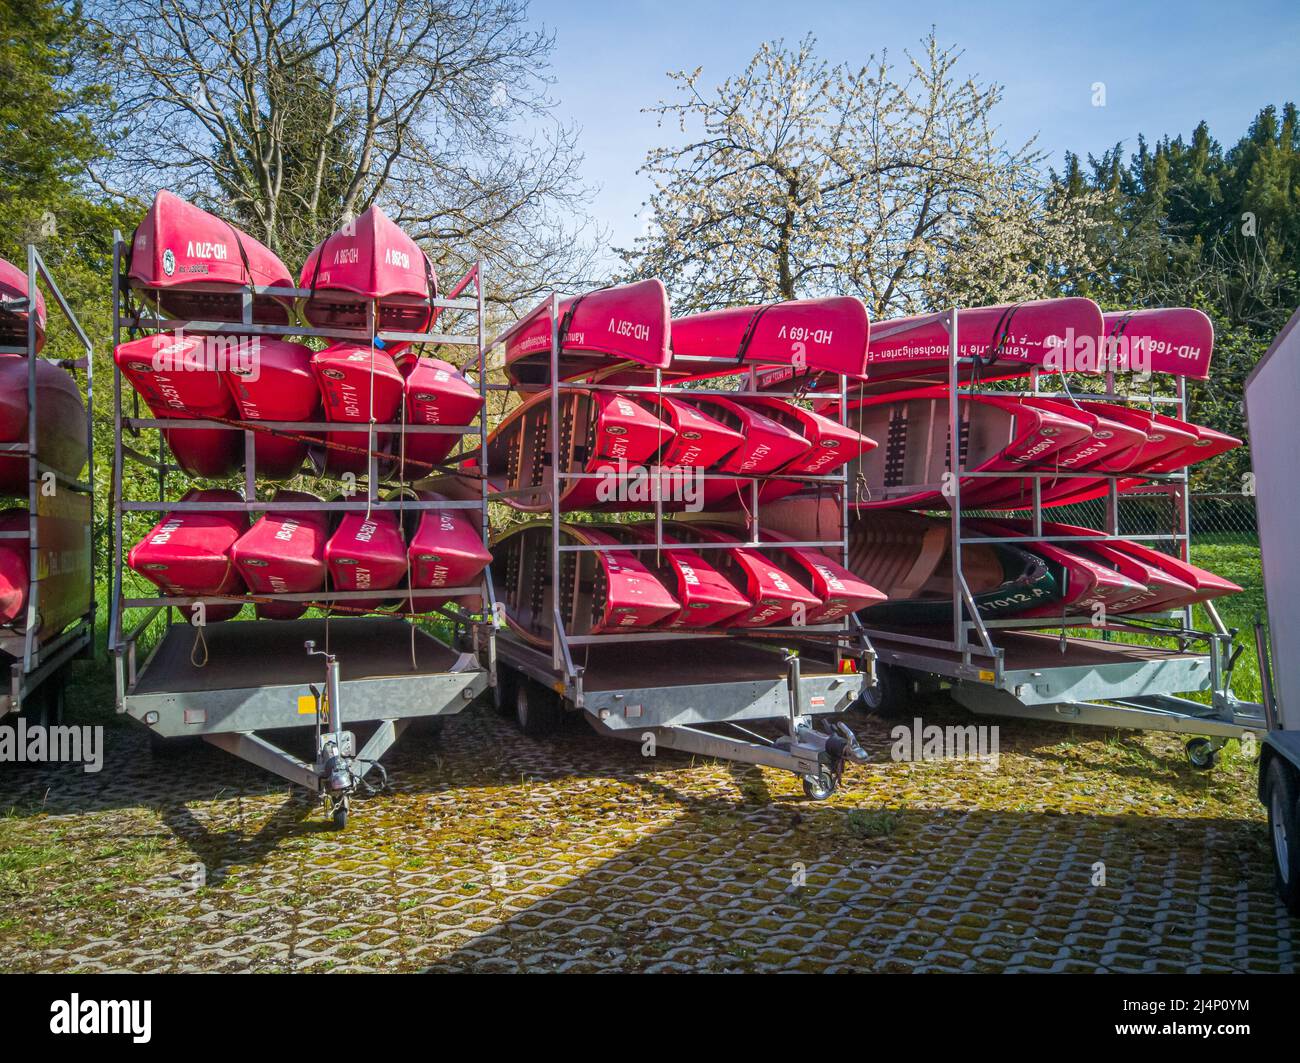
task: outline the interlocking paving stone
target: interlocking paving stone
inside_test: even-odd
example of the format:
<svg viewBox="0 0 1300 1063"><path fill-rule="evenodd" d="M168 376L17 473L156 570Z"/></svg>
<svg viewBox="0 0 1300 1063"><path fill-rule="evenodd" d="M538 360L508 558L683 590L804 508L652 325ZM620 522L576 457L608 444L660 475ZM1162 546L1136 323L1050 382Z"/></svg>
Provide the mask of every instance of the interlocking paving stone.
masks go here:
<svg viewBox="0 0 1300 1063"><path fill-rule="evenodd" d="M600 738L575 719L551 739L529 740L484 706L447 721L438 736L408 733L388 757L390 788L357 802L347 830L331 831L307 795L214 749L201 747L156 760L134 726L110 727L104 772L0 766L0 969L64 971L524 971L999 971L1296 971L1300 931L1274 897L1262 811L1254 798L1254 765L1231 756L1212 774L1192 772L1175 737L1005 721L997 772L969 763L892 763L892 722L847 716L874 759L850 770L830 802L808 802L796 779L780 772L668 754L647 762L637 746ZM944 702L918 708L927 723L967 723L970 718ZM1103 864L1105 885L1091 884Z"/></svg>

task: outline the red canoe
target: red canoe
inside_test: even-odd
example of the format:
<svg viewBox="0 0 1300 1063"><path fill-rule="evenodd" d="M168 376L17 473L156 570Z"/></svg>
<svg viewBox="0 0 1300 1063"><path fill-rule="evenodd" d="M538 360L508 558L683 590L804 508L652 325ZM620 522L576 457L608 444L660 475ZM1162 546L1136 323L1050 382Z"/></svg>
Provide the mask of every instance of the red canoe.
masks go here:
<svg viewBox="0 0 1300 1063"><path fill-rule="evenodd" d="M1147 441L1146 433L1130 423L1110 417L1111 412L1123 413L1120 408L1102 403L1074 404L1045 398L1027 397L1019 400L1024 404L1084 423L1089 430L1086 436L1053 452L1046 462L1035 462L1031 467L1036 470L1076 473L1087 471L1105 473L1126 471L1141 454ZM1033 505L1033 484L1032 480L1009 477L1004 483L985 485L976 496L980 505L1022 509ZM1040 497L1042 504L1057 504L1057 500L1077 493L1081 485L1096 482L1070 477L1041 480Z"/></svg>
<svg viewBox="0 0 1300 1063"><path fill-rule="evenodd" d="M484 404L479 390L453 365L437 358L425 357L417 360L404 360L400 367L404 380L405 415L408 425L434 425L469 427ZM444 461L460 440L460 435L439 433L406 433L404 446L408 465L399 475L403 479L420 479L434 472L430 467Z"/></svg>
<svg viewBox="0 0 1300 1063"><path fill-rule="evenodd" d="M28 592L30 587L30 559L29 538L17 539L0 539L0 625L25 624ZM28 511L24 509L8 509L0 513L0 532L30 532Z"/></svg>
<svg viewBox="0 0 1300 1063"><path fill-rule="evenodd" d="M720 309L672 319L674 370L693 376L688 358L733 359L739 368L742 363L789 367L790 374L823 373L860 379L867 374L869 319L862 300L844 296L794 300L763 305ZM717 375L718 369L709 369L703 375Z"/></svg>
<svg viewBox="0 0 1300 1063"><path fill-rule="evenodd" d="M849 422L856 430L882 442L878 448L864 452L852 467L853 476L861 475L868 497L854 500L852 504L861 509L948 507L943 478L950 473L947 389L934 387L850 401ZM966 472L1014 474L1025 468L1051 460L1052 455L1085 439L1091 430L1084 421L1047 408L1011 399L980 396L961 400L962 461ZM1005 482L983 476L962 478L961 487L963 503L971 506L1005 491Z"/></svg>
<svg viewBox="0 0 1300 1063"><path fill-rule="evenodd" d="M171 334L149 335L117 346L114 355L115 363L144 400L156 419L235 419L235 403L211 356L207 337L187 334L182 340ZM164 435L179 466L191 476L217 478L231 474L239 465L242 451L240 432L225 429L164 429Z"/></svg>
<svg viewBox="0 0 1300 1063"><path fill-rule="evenodd" d="M729 620L728 627L763 627L787 622L802 608L804 620L820 611L823 603L802 581L787 563L779 563L765 550L742 545L744 540L736 534L714 526L699 523L675 521L671 526L673 536L687 543L735 543L735 549L705 551L713 563L725 573L730 569L741 579L737 581L750 603L750 608Z"/></svg>
<svg viewBox="0 0 1300 1063"><path fill-rule="evenodd" d="M373 302L377 311L375 326L378 331L422 332L428 327L433 315L431 300L437 296L437 279L427 254L376 205L327 238L312 251L302 269L299 286L311 292L298 303L304 320L317 327L360 329L367 328L367 306Z"/></svg>
<svg viewBox="0 0 1300 1063"><path fill-rule="evenodd" d="M406 549L411 589L422 590L471 585L477 582L481 573L492 561L492 554L483 542L481 529L469 510L457 509L420 511ZM412 612L429 612L446 602L446 598L420 597L411 600ZM445 500L444 496L430 492L416 492L415 497L424 501ZM464 601L474 596L458 596Z"/></svg>
<svg viewBox="0 0 1300 1063"><path fill-rule="evenodd" d="M316 592L324 587L326 575L324 553L328 530L328 517L325 512L287 511L270 510L258 519L230 548L230 558L251 593L261 595ZM303 602L257 603L256 614L261 619L293 620L303 615L309 606ZM274 495L273 502L321 502L317 496L301 492L281 490Z"/></svg>
<svg viewBox="0 0 1300 1063"><path fill-rule="evenodd" d="M560 470L567 473L616 473L647 464L673 437L673 428L642 405L614 392L580 390L565 390L561 396ZM499 499L520 510L537 513L550 509L550 470L546 463L549 447L550 393L542 392L517 407L492 431L487 448L488 484L498 492L521 491ZM620 499L609 497L614 480L591 479L561 481L561 510L596 508L646 508L640 505L620 505ZM477 470L475 461L466 465Z"/></svg>
<svg viewBox="0 0 1300 1063"><path fill-rule="evenodd" d="M88 448L86 426L86 413L79 386L71 374L38 356L35 361L37 397L37 458L40 463L66 477L76 479L87 463ZM21 355L0 356L0 444L19 443L25 445L29 442L28 393L29 360ZM26 497L28 493L28 460L26 454L0 453L0 493Z"/></svg>
<svg viewBox="0 0 1300 1063"><path fill-rule="evenodd" d="M778 472L810 476L828 476L876 445L874 440L830 418L781 399L748 397L737 400L740 404L760 411L802 435L810 443L810 449L779 468ZM760 486L760 501L764 503L775 501L810 486L807 482L770 480Z"/></svg>
<svg viewBox="0 0 1300 1063"><path fill-rule="evenodd" d="M168 513L128 554L128 566L155 584L167 595L182 597L244 594L244 584L230 558L231 548L249 525L244 512L219 512L186 511ZM242 502L242 497L237 492L226 490L191 490L180 500L187 502ZM211 604L206 607L206 621L210 623L230 619L239 613L243 603L232 602L227 604Z"/></svg>
<svg viewBox="0 0 1300 1063"><path fill-rule="evenodd" d="M346 512L325 545L325 560L332 589L338 591L388 591L400 586L407 574L406 543L401 530L398 514L394 511L376 510L368 514L361 512ZM337 604L351 610L375 610L394 603L395 599L378 597L343 601Z"/></svg>
<svg viewBox="0 0 1300 1063"><path fill-rule="evenodd" d="M613 550L575 554L573 564L565 564L559 608L567 634L574 636L618 633L652 628L680 612L680 603L633 551ZM551 527L546 521L517 526L492 545L492 573L498 599L504 605L508 624L525 639L540 646L550 647L553 627L550 563ZM565 524L561 526L562 543L617 546L620 541L601 529L585 524Z"/></svg>
<svg viewBox="0 0 1300 1063"><path fill-rule="evenodd" d="M325 419L331 422L368 424L372 418L379 424L390 424L397 419L402 401L404 380L392 357L384 350L340 341L315 354L311 363L324 403ZM323 475L338 476L348 472L364 476L370 467L365 453L325 448L319 460ZM327 432L327 442L368 451L385 452L391 441L391 432L375 432L373 438L368 431Z"/></svg>
<svg viewBox="0 0 1300 1063"><path fill-rule="evenodd" d="M128 280L144 301L166 316L180 319L227 322L242 322L242 295L249 285L294 288L289 271L271 250L239 229L162 189L133 235ZM290 300L255 294L252 314L254 323L280 325L290 322Z"/></svg>
<svg viewBox="0 0 1300 1063"><path fill-rule="evenodd" d="M653 279L598 290L560 301L560 379L570 379L629 361L650 369L668 367L672 357L669 344L670 312L666 291L661 281ZM518 390L532 391L549 386L552 325L549 300L536 307L497 339L505 345L505 371Z"/></svg>
<svg viewBox="0 0 1300 1063"><path fill-rule="evenodd" d="M1205 314L1192 308L1158 308L1108 313L1103 316L1103 358L1107 364L1115 363L1120 370L1139 371L1145 367L1147 371L1203 379L1208 378L1214 340L1213 324Z"/></svg>
<svg viewBox="0 0 1300 1063"><path fill-rule="evenodd" d="M249 421L317 421L321 403L321 394L311 367L313 351L303 344L258 337L247 364L240 364L222 371L222 377L234 400L237 419ZM302 467L308 448L307 440L260 432L255 436L257 476L270 479L285 479L296 475ZM302 437L303 431L291 433Z"/></svg>
<svg viewBox="0 0 1300 1063"><path fill-rule="evenodd" d="M1061 602L1024 611L1017 615L1024 618L1049 617L1068 614L1081 615L1089 613L1099 604L1109 612L1122 603L1129 602L1143 594L1144 587L1134 579L1101 560L1061 544L1038 542L1025 542L1024 548L1064 572L1064 595ZM978 520L968 523L971 530L989 537L999 537L1018 533L1015 523L992 520Z"/></svg>
<svg viewBox="0 0 1300 1063"><path fill-rule="evenodd" d="M811 442L797 427L790 427L759 409L735 400L711 396L707 398L694 397L693 405L742 434L744 442L723 461L710 469L710 473L731 473L749 476L764 476L805 458L814 449ZM703 492L704 509L732 508L750 505L750 481L741 479L733 480L718 479L705 481Z"/></svg>
<svg viewBox="0 0 1300 1063"><path fill-rule="evenodd" d="M662 551L638 551L636 557L654 573L659 582L671 593L680 606L677 612L669 614L660 624L666 629L725 627L731 620L752 608L752 603L743 591L744 583L736 584L706 559L703 553L684 548L673 548ZM634 525L622 524L600 525L600 530L627 543L655 543L655 529L652 523ZM675 545L681 541L671 535L672 525L665 525L662 542Z"/></svg>
<svg viewBox="0 0 1300 1063"><path fill-rule="evenodd" d="M25 304L28 299L28 287L26 271L0 257L0 347L10 346L26 348L28 340L28 311L16 309L5 305L21 301ZM46 305L43 294L38 287L36 294L36 353L44 347L47 319Z"/></svg>

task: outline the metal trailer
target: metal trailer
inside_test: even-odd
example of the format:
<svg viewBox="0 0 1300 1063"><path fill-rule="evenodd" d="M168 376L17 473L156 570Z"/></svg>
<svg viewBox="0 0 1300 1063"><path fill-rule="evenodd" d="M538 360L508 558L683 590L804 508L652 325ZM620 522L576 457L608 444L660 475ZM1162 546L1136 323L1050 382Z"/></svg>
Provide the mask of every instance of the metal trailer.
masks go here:
<svg viewBox="0 0 1300 1063"><path fill-rule="evenodd" d="M231 597L179 597L127 594L129 571L125 567L124 520L128 514L223 510L259 514L269 510L327 512L462 510L478 513L485 545L488 537L486 484L474 498L381 500L374 426L370 429L369 473L354 495L319 503L258 500L255 437L261 431L316 433L339 427L326 422L222 421L144 417L125 411L122 373L114 366L113 585L109 648L115 659L117 709L147 726L156 749L176 738L195 736L318 794L336 826L345 826L352 793L374 789L365 779L372 770L383 776L379 759L415 720L456 714L491 685L495 637L490 578L468 586L400 591L402 601L479 597L482 616L445 605L439 611L453 632L445 641L420 627L415 615L335 617L329 609L376 596L372 590L242 595L245 601L307 602L326 611L319 619L227 621L207 626L201 606L230 603ZM483 263L472 269L473 297L433 298L432 306L472 316L474 331L460 334L377 331L374 302L368 306L366 330L252 323L252 296L309 297L308 289L250 286L243 292L243 323L170 320L124 304L132 299L125 277L129 246L116 231L113 272L114 344L121 343L123 329L144 334L183 328L190 333L416 343L472 349L481 397L486 400ZM161 431L168 428L225 428L245 435L244 502L181 502L168 499L167 475L174 470ZM265 731L315 727L314 761L304 761L270 740ZM486 401L474 427L384 425L385 433L462 433L481 451L486 439ZM124 475L132 465L149 470L150 498L127 497L141 477ZM157 433L156 456L149 456L131 437L149 430ZM363 747L347 726L375 725Z"/></svg>
<svg viewBox="0 0 1300 1063"><path fill-rule="evenodd" d="M18 355L28 358L28 442L0 444L0 452L27 455L27 501L29 521L28 532L0 531L0 539L28 538L30 551L29 589L25 622L0 629L0 664L8 665L9 683L0 693L0 718L26 710L45 724L57 723L62 714L67 665L75 659L93 656L95 621L93 518L94 451L93 442L93 346L35 246L27 245L28 298L9 301L4 309L29 313L25 346L0 346L0 355ZM42 357L73 373L84 372L88 466L86 481L72 480L45 465L38 450L39 410L36 388L36 360ZM86 559L84 612L60 632L42 637L39 626L42 585L66 568L67 527L84 529L77 537L82 543L72 548ZM35 306L38 283L43 285L84 353L74 358L55 358L38 352Z"/></svg>
<svg viewBox="0 0 1300 1063"><path fill-rule="evenodd" d="M846 725L815 727L815 717L843 713L873 680L875 655L861 627L851 617L835 624L710 633L662 631L588 635L570 635L556 607L550 654L507 632L497 636L498 708L513 709L519 726L528 734L542 734L558 725L563 710L580 712L601 734L667 748L784 769L801 776L808 796L821 800L833 794L847 760L867 757ZM551 337L549 451L558 455L560 393L571 388L669 396L794 397L789 393L759 390L753 368L746 388L727 390L664 385L660 369L653 372L653 385L619 385L560 381L559 364L561 318L558 292L550 295ZM567 553L610 551L663 551L663 498L654 499L654 543L606 545L560 543L562 482L606 475L564 472L550 462L552 601L561 602L561 557ZM783 545L836 550L847 560L847 468L833 475L787 477L834 490L839 496L838 538L803 538ZM761 477L705 473L703 479L748 480L751 503L748 508L749 546L759 545ZM736 370L736 359L678 355L675 360L705 373L714 369ZM741 725L764 719L786 720L786 734L771 740ZM691 550L722 549L724 544L692 543ZM723 735L704 730L707 725L729 728L734 734ZM783 640L784 649L775 649L772 639ZM509 385L497 384L491 390L510 390Z"/></svg>
<svg viewBox="0 0 1300 1063"><path fill-rule="evenodd" d="M1300 917L1300 568L1295 559L1295 535L1300 522L1300 494L1295 473L1295 400L1300 391L1300 314L1297 310L1244 384L1268 622L1267 631L1257 623L1256 641L1263 687L1263 709L1269 722L1259 761L1259 797L1267 809L1277 890L1291 913Z"/></svg>
<svg viewBox="0 0 1300 1063"><path fill-rule="evenodd" d="M1017 543L1124 540L1174 543L1182 560L1189 560L1190 524L1187 471L1149 477L1155 484L1140 496L1164 495L1171 502L1174 528L1169 534L1143 535L1122 531L1121 504L1135 495L1118 492L1119 474L1111 474L1102 539L1043 534L1042 480L1099 477L1098 472L1016 472L1032 481L1032 533L1004 539L966 536L961 484L966 478L1005 476L956 468L946 488L950 506L953 584L951 635L929 638L914 633L868 627L867 633L878 654L878 684L864 693L864 706L873 712L904 709L912 692L946 689L958 703L975 713L1110 727L1161 730L1194 736L1186 745L1190 762L1198 768L1210 769L1227 739L1265 732L1261 707L1235 698L1230 687L1232 667L1240 651L1211 602L1202 605L1212 629L1197 629L1191 608L1134 618L1097 618L1091 615L1031 619L986 620L980 616L962 572L962 547L975 542ZM947 316L949 454L963 454L957 439L962 397L975 396L1072 398L1062 376L1064 391L1044 391L1036 366L1027 391L979 389L974 371L968 387L962 384L961 369L975 369L977 360L960 354L957 310ZM1186 411L1186 381L1179 377L1176 396L1118 394L1114 370L1105 372L1105 401ZM1111 640L1118 633L1162 638L1168 646L1138 645ZM1101 639L1070 637L1070 630L1100 631ZM1210 705L1182 695L1211 691Z"/></svg>

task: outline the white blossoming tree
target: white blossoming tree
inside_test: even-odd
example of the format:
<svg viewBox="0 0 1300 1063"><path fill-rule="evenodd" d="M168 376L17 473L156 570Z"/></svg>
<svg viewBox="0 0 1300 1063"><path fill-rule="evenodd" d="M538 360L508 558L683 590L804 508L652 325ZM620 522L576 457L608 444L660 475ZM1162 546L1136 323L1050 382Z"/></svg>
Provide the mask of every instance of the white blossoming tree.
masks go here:
<svg viewBox="0 0 1300 1063"><path fill-rule="evenodd" d="M992 117L1002 89L957 74L960 52L941 46L932 32L897 71L883 55L855 68L818 59L811 36L791 50L780 41L763 45L742 73L728 78L710 94L702 83L702 69L670 73L680 97L649 110L677 124L683 142L650 151L642 168L656 182L647 210L647 231L623 255L629 274L661 276L680 311L830 293L857 294L875 318L945 305L1021 299L1045 294L1085 256L1086 204L1047 199L1033 142L1011 151L1002 143Z"/></svg>

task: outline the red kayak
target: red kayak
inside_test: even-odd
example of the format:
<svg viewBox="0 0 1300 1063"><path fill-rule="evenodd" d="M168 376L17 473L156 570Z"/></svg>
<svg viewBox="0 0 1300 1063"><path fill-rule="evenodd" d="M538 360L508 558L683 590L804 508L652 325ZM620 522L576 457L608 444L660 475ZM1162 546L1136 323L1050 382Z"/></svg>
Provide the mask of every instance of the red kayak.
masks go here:
<svg viewBox="0 0 1300 1063"><path fill-rule="evenodd" d="M40 580L34 631L42 637L61 632L71 623L84 617L91 607L94 578L91 568L90 501L87 495L65 491L55 498L42 498L37 517L39 548L34 559L30 547L30 522L27 508L13 508L0 512L0 533L17 534L21 537L0 539L0 624L15 632L25 632L28 619L31 564L35 561Z"/></svg>
<svg viewBox="0 0 1300 1063"><path fill-rule="evenodd" d="M406 544L396 511L376 510L368 514L361 512L346 512L325 545L325 560L331 588L336 591L388 591L400 587L407 574ZM373 610L383 608L394 603L394 598L377 597L344 601L337 604L351 610Z"/></svg>
<svg viewBox="0 0 1300 1063"><path fill-rule="evenodd" d="M326 575L324 553L328 530L328 516L326 512L284 511L270 510L258 519L230 548L230 558L251 593L261 595L316 592L324 587ZM257 603L256 614L261 619L293 620L303 615L309 606L303 602ZM322 502L317 496L302 492L281 490L274 495L273 502Z"/></svg>
<svg viewBox="0 0 1300 1063"><path fill-rule="evenodd" d="M165 316L188 320L242 322L242 296L249 285L294 288L289 271L273 252L243 231L162 189L133 235L128 281L147 304ZM254 323L280 325L289 324L291 300L254 294L252 313Z"/></svg>
<svg viewBox="0 0 1300 1063"><path fill-rule="evenodd" d="M426 358L403 360L400 369L404 379L403 391L408 425L441 425L469 428L484 404L479 389L451 364L436 358ZM460 435L439 433L406 433L404 446L408 465L399 475L403 479L421 479L434 472L431 466L442 463L460 441Z"/></svg>
<svg viewBox="0 0 1300 1063"><path fill-rule="evenodd" d="M71 374L41 357L34 359L37 394L37 459L41 464L70 479L76 479L88 462L86 412L79 386ZM29 444L28 396L29 360L22 355L0 355L0 444ZM0 455L0 493L26 497L28 493L28 459L26 454L4 453Z"/></svg>
<svg viewBox="0 0 1300 1063"><path fill-rule="evenodd" d="M838 296L714 310L672 319L674 370L691 376L689 358L734 359L738 366L742 363L787 367L794 377L816 372L861 379L867 374L869 321L864 302L852 297ZM718 375L716 369L702 375Z"/></svg>
<svg viewBox="0 0 1300 1063"><path fill-rule="evenodd" d="M410 536L406 551L410 585L413 590L424 590L471 585L477 582L481 573L492 561L492 554L484 544L481 531L469 510L457 509L419 511L415 530ZM446 598L421 597L411 600L414 612L429 612L446 602ZM416 498L427 501L442 500L444 496L430 492L417 492Z"/></svg>
<svg viewBox="0 0 1300 1063"><path fill-rule="evenodd" d="M312 294L298 301L302 317L315 327L366 329L368 306L373 302L376 312L375 328L379 331L424 332L433 318L432 299L438 296L436 275L427 254L377 206L373 206L326 239L312 251L302 269L299 286Z"/></svg>
<svg viewBox="0 0 1300 1063"><path fill-rule="evenodd" d="M650 369L668 367L672 358L669 344L670 314L666 291L660 280L654 279L600 289L559 302L560 336L559 368L561 380L571 379L629 361ZM549 299L532 310L497 339L505 345L505 372L518 390L534 391L549 386L552 324Z"/></svg>
<svg viewBox="0 0 1300 1063"><path fill-rule="evenodd" d="M1158 308L1107 313L1103 315L1103 336L1102 353L1105 366L1115 365L1119 371L1146 371L1203 379L1208 378L1214 340L1213 324L1202 311L1189 308Z"/></svg>
<svg viewBox="0 0 1300 1063"><path fill-rule="evenodd" d="M1117 480L1117 491L1126 492L1147 482L1147 474L1161 474L1175 472L1241 446L1242 441L1213 429L1159 414L1147 414L1153 427L1148 436L1148 445L1127 471L1134 474ZM1101 497L1109 492L1108 481L1078 481L1070 493L1053 497L1053 505L1071 504Z"/></svg>
<svg viewBox="0 0 1300 1063"><path fill-rule="evenodd" d="M235 403L211 355L206 337L188 334L179 340L174 334L149 335L117 346L114 355L115 363L144 400L156 419L236 419ZM164 429L164 435L178 465L190 476L213 478L225 477L239 467L242 451L240 432L225 429Z"/></svg>
<svg viewBox="0 0 1300 1063"><path fill-rule="evenodd" d="M129 567L155 584L167 595L182 597L199 597L211 595L243 595L244 584L230 558L230 550L249 525L243 512L215 512L187 511L168 513L128 554ZM230 490L191 490L180 500L186 502L243 502L242 496ZM226 604L211 604L206 607L206 621L210 623L231 619L239 613L243 603L233 602Z"/></svg>
<svg viewBox="0 0 1300 1063"><path fill-rule="evenodd" d="M574 554L574 563L565 565L559 608L568 636L578 636L619 633L652 628L680 612L680 603L633 551L614 550ZM492 575L498 598L504 605L509 626L525 639L539 646L550 647L553 628L550 564L551 526L544 521L514 527L495 543L492 549ZM561 525L562 543L617 546L620 541L603 530L587 524Z"/></svg>
<svg viewBox="0 0 1300 1063"><path fill-rule="evenodd" d="M311 363L324 403L325 419L331 422L368 424L372 418L379 424L390 424L397 419L403 397L404 380L391 355L380 349L340 341L313 355ZM391 440L391 432L376 432L373 436L367 431L327 432L327 442L354 448L361 452L325 448L319 460L322 475L337 476L350 472L360 476L368 473L367 451L386 452Z"/></svg>
<svg viewBox="0 0 1300 1063"><path fill-rule="evenodd" d="M28 340L28 309L17 309L13 304L21 302L25 307L28 301L28 280L26 271L0 257L0 347L17 347L26 349ZM43 294L38 287L36 294L36 353L44 347L47 319L46 305Z"/></svg>
<svg viewBox="0 0 1300 1063"><path fill-rule="evenodd" d="M253 358L247 363L224 370L222 377L234 400L237 419L249 421L318 421L322 395L312 371L312 350L303 344L258 336ZM269 479L285 479L296 475L302 467L308 448L307 440L260 432L255 437L257 475ZM294 432L299 437L306 433Z"/></svg>
<svg viewBox="0 0 1300 1063"><path fill-rule="evenodd" d="M787 568L792 574L808 581L811 590L821 601L820 607L805 614L804 622L809 625L833 623L857 611L886 601L886 594L866 582L819 550L803 547L778 547L765 551L772 558L784 557L787 561ZM760 530L760 539L778 544L787 537L765 530Z"/></svg>

